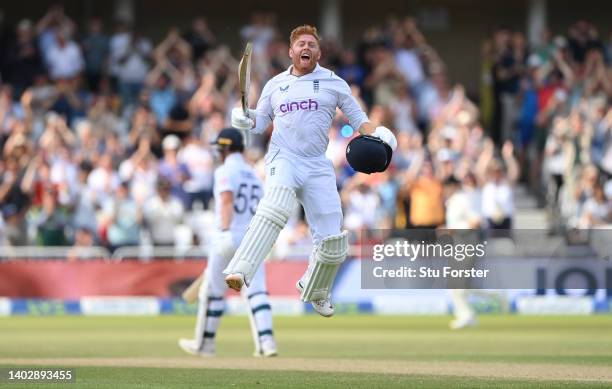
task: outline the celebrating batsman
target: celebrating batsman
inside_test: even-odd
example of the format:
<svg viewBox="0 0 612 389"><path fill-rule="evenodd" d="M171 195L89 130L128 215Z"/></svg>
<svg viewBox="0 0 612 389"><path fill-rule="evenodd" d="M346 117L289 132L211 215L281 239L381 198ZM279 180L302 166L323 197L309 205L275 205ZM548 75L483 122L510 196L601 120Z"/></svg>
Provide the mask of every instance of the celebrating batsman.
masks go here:
<svg viewBox="0 0 612 389"><path fill-rule="evenodd" d="M232 112L232 126L246 132L263 133L273 120L274 127L268 151L265 158L266 182L265 195L259 204L242 242L225 270L227 286L238 291L245 285L250 285L261 263L269 252L293 210L296 200L302 204L313 238L314 249L310 257L308 268L296 285L301 294L302 301L311 302L315 310L324 317L333 316L330 292L338 269L347 256L348 248L348 233L342 230L342 211L332 162L324 156L328 145L328 133L338 106L348 118L352 127L358 129L360 133L370 135L383 141L392 149L396 148L397 142L391 131L384 127L374 128L353 96L347 83L331 71L317 64L321 54L319 36L315 27L304 25L296 28L291 32L289 55L293 63L286 71L269 80L263 89L256 110L236 108Z"/></svg>

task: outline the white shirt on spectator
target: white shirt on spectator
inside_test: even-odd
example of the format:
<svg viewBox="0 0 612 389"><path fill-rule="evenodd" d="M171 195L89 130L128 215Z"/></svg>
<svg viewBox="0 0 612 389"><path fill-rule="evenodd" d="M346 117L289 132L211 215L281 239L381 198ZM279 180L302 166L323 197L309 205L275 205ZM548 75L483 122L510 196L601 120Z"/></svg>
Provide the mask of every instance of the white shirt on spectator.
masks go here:
<svg viewBox="0 0 612 389"><path fill-rule="evenodd" d="M395 61L399 71L409 83L411 85L417 85L424 80L424 74L421 62L415 50L403 49L398 49L395 54Z"/></svg>
<svg viewBox="0 0 612 389"><path fill-rule="evenodd" d="M71 161L67 160L63 158L53 158L51 162L50 179L53 184L59 185L64 184L68 185L69 184L77 181L78 175L77 168L75 164Z"/></svg>
<svg viewBox="0 0 612 389"><path fill-rule="evenodd" d="M130 181L130 194L131 196L137 204L142 204L149 199L152 198L155 193L155 187L157 180L157 171L154 164L149 164L146 169L135 165L131 159L127 159L119 165L118 173L122 181Z"/></svg>
<svg viewBox="0 0 612 389"><path fill-rule="evenodd" d="M462 191L465 195L467 197L469 206L472 210L473 214L478 215L479 218L482 218L482 191L478 188L473 188L465 187Z"/></svg>
<svg viewBox="0 0 612 389"><path fill-rule="evenodd" d="M396 130L400 131L404 131L414 133L418 131L417 127L415 124L412 114L412 106L411 102L407 99L400 100L394 100L390 103L389 108L392 113L394 117L394 125Z"/></svg>
<svg viewBox="0 0 612 389"><path fill-rule="evenodd" d="M0 212L0 245L5 245L7 244L6 239L6 226L3 218Z"/></svg>
<svg viewBox="0 0 612 389"><path fill-rule="evenodd" d="M81 51L78 45L72 41L70 42L66 42L63 47L57 44L50 48L47 57L50 75L52 79L72 78L82 71L84 63Z"/></svg>
<svg viewBox="0 0 612 389"><path fill-rule="evenodd" d="M93 191L84 183L78 183L72 186L76 196L78 196L75 203L75 207L72 220L74 225L87 226L93 231L97 231L96 209L95 204L95 196Z"/></svg>
<svg viewBox="0 0 612 389"><path fill-rule="evenodd" d="M582 209L582 219L581 223L580 228L589 228L598 223L606 224L610 221L608 217L612 209L612 202L608 201L605 201L601 203L594 198L589 198L585 203ZM594 219L595 223L593 221L586 219L587 215Z"/></svg>
<svg viewBox="0 0 612 389"><path fill-rule="evenodd" d="M346 161L346 156L345 158L347 143L346 138L344 138L339 134L334 134L333 137L330 137L327 149L325 155L329 159L331 160L335 168L341 167Z"/></svg>
<svg viewBox="0 0 612 389"><path fill-rule="evenodd" d="M174 245L175 241L175 229L182 223L184 214L184 209L180 200L173 196L171 196L164 202L159 195L156 195L144 204L143 214L149 228L154 244Z"/></svg>
<svg viewBox="0 0 612 389"><path fill-rule="evenodd" d="M242 37L245 41L251 41L253 44L253 51L255 55L260 56L265 54L268 46L274 37L274 28L270 26L264 25L247 25L241 29L240 33Z"/></svg>
<svg viewBox="0 0 612 389"><path fill-rule="evenodd" d="M110 48L110 71L111 75L118 76L120 65L119 60L124 54L128 49L131 37L129 33L125 32L120 32L122 33L117 33L112 36L109 44Z"/></svg>
<svg viewBox="0 0 612 389"><path fill-rule="evenodd" d="M463 190L455 192L447 201L446 206L446 227L452 229L470 229L474 227L474 224L480 221L480 212L474 208L471 196Z"/></svg>
<svg viewBox="0 0 612 389"><path fill-rule="evenodd" d="M350 229L371 228L376 228L378 209L380 206L380 198L376 193L370 190L363 193L356 189L351 191L348 201L344 223L346 228Z"/></svg>
<svg viewBox="0 0 612 389"><path fill-rule="evenodd" d="M612 142L609 142L608 146L604 155L604 156L601 161L601 168L609 174L612 174Z"/></svg>
<svg viewBox="0 0 612 389"><path fill-rule="evenodd" d="M482 193L482 212L484 217L493 220L501 220L506 217L512 217L514 213L514 207L513 194L510 185L506 182L497 183L493 182L488 182L484 187Z"/></svg>
<svg viewBox="0 0 612 389"><path fill-rule="evenodd" d="M143 83L145 80L150 67L144 56L149 54L152 50L152 45L147 39L141 39L135 44L136 48L135 48L130 45L123 49L127 51L127 57L124 62L119 64L117 68L117 75L122 82L139 83ZM123 53L120 58L124 55Z"/></svg>
<svg viewBox="0 0 612 389"><path fill-rule="evenodd" d="M557 150L547 157L546 164L547 169L550 174L562 175L566 169L567 161L566 154L563 146L557 138L553 137L549 137L546 142L545 148L547 152L552 152L553 150Z"/></svg>
<svg viewBox="0 0 612 389"><path fill-rule="evenodd" d="M51 157L50 181L55 185L59 187L58 199L61 205L68 205L78 194L76 192L77 188L72 183L77 182L78 174L77 167L73 162L62 157Z"/></svg>
<svg viewBox="0 0 612 389"><path fill-rule="evenodd" d="M102 205L110 195L111 197L121 183L118 175L115 171L110 172L102 168L97 168L92 170L87 179L87 185L94 193L96 203Z"/></svg>
<svg viewBox="0 0 612 389"><path fill-rule="evenodd" d="M184 188L188 193L193 193L212 189L213 179L213 158L209 150L199 144L193 143L189 143L179 151L177 157L179 162L186 164L191 175L190 179L185 182Z"/></svg>

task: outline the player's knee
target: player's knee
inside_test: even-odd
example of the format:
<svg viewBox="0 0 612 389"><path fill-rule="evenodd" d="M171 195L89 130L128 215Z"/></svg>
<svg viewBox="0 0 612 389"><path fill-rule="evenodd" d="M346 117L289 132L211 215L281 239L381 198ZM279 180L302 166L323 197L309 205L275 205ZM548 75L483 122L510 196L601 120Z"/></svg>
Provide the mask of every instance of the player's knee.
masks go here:
<svg viewBox="0 0 612 389"><path fill-rule="evenodd" d="M318 247L316 255L318 260L336 263L341 263L345 260L348 253L348 232L345 231L341 233L328 236L323 239Z"/></svg>
<svg viewBox="0 0 612 389"><path fill-rule="evenodd" d="M311 273L302 292L301 297L302 301L314 301L327 299L330 293L337 271L346 258L348 253L348 233L345 231L337 235L328 236L322 240L318 246L316 246L313 254L314 260Z"/></svg>
<svg viewBox="0 0 612 389"><path fill-rule="evenodd" d="M296 196L295 190L286 186L276 185L268 188L264 197L259 205L255 216L263 218L282 228L285 226L295 206Z"/></svg>
<svg viewBox="0 0 612 389"><path fill-rule="evenodd" d="M315 245L322 241L324 239L332 236L336 236L342 233L342 212L333 212L335 213L319 214L315 215L311 224L311 228Z"/></svg>

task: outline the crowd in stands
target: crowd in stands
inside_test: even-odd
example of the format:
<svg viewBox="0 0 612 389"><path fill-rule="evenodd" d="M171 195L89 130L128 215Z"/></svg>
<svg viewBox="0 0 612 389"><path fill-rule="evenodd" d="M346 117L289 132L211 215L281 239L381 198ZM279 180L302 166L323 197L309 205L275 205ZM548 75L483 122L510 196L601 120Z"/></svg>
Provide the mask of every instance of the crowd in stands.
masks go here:
<svg viewBox="0 0 612 389"><path fill-rule="evenodd" d="M196 17L188 28L174 27L156 44L124 22L117 22L112 32L99 18L90 19L84 32L59 6L52 6L40 21L20 20L11 35L1 37L0 90L0 238L3 245L99 245L111 248L149 244L164 246L205 244L211 229L212 184L215 158L209 142L229 123L229 112L238 103L236 61L229 47L220 42L203 17ZM587 22L578 22L558 37L546 32L541 47L529 47L522 32L499 27L483 46L483 78L479 107L467 96L463 85L449 81L446 65L410 16L367 29L356 47L343 47L332 41L322 41L322 63L347 81L374 125L386 125L395 132L399 145L388 172L368 176L356 173L346 164L345 147L355 132L339 111L330 130L328 156L335 164L345 215L345 227L360 233L354 236L362 240L369 230L444 226L447 222L448 187L459 188L471 210L468 227L488 229L513 228L515 209L512 187L522 179L538 194L544 194L556 227L588 227L611 224L612 172L612 47ZM267 80L289 66L287 33L278 30L274 13L256 12L240 33L242 40L254 42L252 103ZM279 246L309 242L307 227L297 213ZM246 158L259 168L269 135L255 138Z"/></svg>
<svg viewBox="0 0 612 389"><path fill-rule="evenodd" d="M483 79L481 102L483 120L488 120L495 140L503 141L509 139L516 145L524 180L549 211L549 224L552 232L559 232L571 228L588 228L609 225L612 221L612 35L607 42L600 36L596 27L585 21L578 21L570 26L565 34L554 35L548 30L542 32L540 46L529 47L522 32L500 27L483 45Z"/></svg>

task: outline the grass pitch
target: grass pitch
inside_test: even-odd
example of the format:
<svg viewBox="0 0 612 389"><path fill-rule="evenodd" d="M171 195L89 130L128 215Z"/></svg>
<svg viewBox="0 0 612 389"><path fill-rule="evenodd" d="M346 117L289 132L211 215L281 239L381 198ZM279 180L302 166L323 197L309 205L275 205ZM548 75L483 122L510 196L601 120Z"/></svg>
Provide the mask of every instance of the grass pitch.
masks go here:
<svg viewBox="0 0 612 389"><path fill-rule="evenodd" d="M188 316L134 317L13 317L0 319L0 367L55 366L76 368L77 383L65 386L75 388L118 388L127 387L160 388L185 387L328 388L395 388L539 388L612 387L612 316L566 317L482 316L480 328L456 332L448 330L449 317L420 317L348 315L325 319L314 315L302 317L275 317L275 329L281 357L264 359L250 357L253 347L247 319L243 317L224 317L217 339L218 358L201 359L184 354L177 346L178 337L191 337L195 318ZM30 384L10 384L10 387L35 387ZM44 388L61 387L49 383L39 386Z"/></svg>

